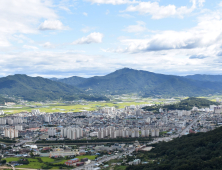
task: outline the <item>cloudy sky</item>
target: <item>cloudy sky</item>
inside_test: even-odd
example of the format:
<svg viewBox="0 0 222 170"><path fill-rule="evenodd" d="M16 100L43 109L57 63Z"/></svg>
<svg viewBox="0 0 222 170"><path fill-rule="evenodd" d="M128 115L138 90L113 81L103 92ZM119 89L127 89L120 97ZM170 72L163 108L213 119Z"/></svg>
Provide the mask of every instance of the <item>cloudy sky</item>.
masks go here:
<svg viewBox="0 0 222 170"><path fill-rule="evenodd" d="M222 74L222 1L214 0L152 0L148 1L132 0L63 0L59 1L47 0L1 0L0 11L0 63L0 77L15 74L26 74L32 76L55 77L69 77L74 75L78 76L89 77L96 75L104 75L113 71L126 67L160 73L177 75L200 74Z"/></svg>

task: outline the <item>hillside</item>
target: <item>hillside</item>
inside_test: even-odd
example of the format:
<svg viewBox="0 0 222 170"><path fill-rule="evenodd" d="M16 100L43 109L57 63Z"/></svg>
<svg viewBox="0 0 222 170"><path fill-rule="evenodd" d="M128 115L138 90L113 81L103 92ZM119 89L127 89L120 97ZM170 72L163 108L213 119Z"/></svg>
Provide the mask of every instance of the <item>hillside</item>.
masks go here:
<svg viewBox="0 0 222 170"><path fill-rule="evenodd" d="M211 105L218 105L221 103L214 102L203 98L199 98L191 97L190 98L183 100L178 103L162 106L159 105L155 106L147 106L143 108L144 110L149 111L156 111L158 112L160 108L166 108L168 110L190 110L194 107L203 108L209 107Z"/></svg>
<svg viewBox="0 0 222 170"><path fill-rule="evenodd" d="M10 99L0 96L0 105L4 105L6 101L7 102L16 102L14 100Z"/></svg>
<svg viewBox="0 0 222 170"><path fill-rule="evenodd" d="M219 82L201 81L189 79L184 77L168 75L154 73L146 71L129 69L130 68L124 68L104 76L97 76L89 78L73 77L62 79L56 80L70 85L73 85L84 90L88 90L90 89L92 93L114 94L137 93L142 95L145 97L155 96L160 95L164 97L175 96L198 96L211 94L222 93L222 87Z"/></svg>
<svg viewBox="0 0 222 170"><path fill-rule="evenodd" d="M85 78L80 77L76 76L73 76L73 77L61 79L54 79L56 78L50 80L57 81L70 85L76 86L82 83L87 79Z"/></svg>
<svg viewBox="0 0 222 170"><path fill-rule="evenodd" d="M132 166L127 167L126 170L202 170L221 169L222 165L222 127L206 133L188 134L190 135L180 137L173 140L169 142L161 142L152 146L156 148L154 148L149 152L138 152L137 158L150 163L146 165ZM154 160L154 162L151 161Z"/></svg>
<svg viewBox="0 0 222 170"><path fill-rule="evenodd" d="M47 100L62 99L65 97L71 97L77 99L82 99L86 98L88 99L92 99L93 97L86 94L77 88L73 86L68 85L58 82L53 81L45 78L39 77L30 77L26 75L22 75L18 74L17 75L9 76L1 78L0 79L0 94L5 94L11 96L16 96L21 97L26 100L32 100L37 101Z"/></svg>
<svg viewBox="0 0 222 170"><path fill-rule="evenodd" d="M205 75L198 74L194 75L189 75L184 77L186 78L196 80L203 81L218 82L222 82L222 75Z"/></svg>

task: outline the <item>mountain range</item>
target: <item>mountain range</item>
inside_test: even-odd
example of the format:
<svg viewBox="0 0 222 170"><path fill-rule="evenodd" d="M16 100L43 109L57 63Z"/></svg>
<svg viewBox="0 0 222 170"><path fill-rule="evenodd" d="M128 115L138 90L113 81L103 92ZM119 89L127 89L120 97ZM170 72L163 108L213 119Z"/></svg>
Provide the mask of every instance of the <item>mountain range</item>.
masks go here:
<svg viewBox="0 0 222 170"><path fill-rule="evenodd" d="M60 99L69 101L78 99L95 100L109 100L105 95L123 94L136 93L142 96L147 97L160 96L164 97L181 96L203 96L211 94L217 94L222 93L222 88L221 83L222 79L222 75L201 75L179 76L159 74L141 70L137 70L126 68L124 68L103 76L95 76L90 78L86 78L75 76L62 79L55 78L49 79L41 77L31 77L26 75L18 74L0 78L0 94L2 94L10 96L21 97L26 100L42 101L43 100L55 100Z"/></svg>
<svg viewBox="0 0 222 170"><path fill-rule="evenodd" d="M59 82L53 81L45 78L39 77L32 77L25 75L17 74L15 75L9 76L1 78L0 79L0 94L1 94L23 98L24 100L35 101L62 99L72 100L79 99L83 99L96 100L100 100L100 96L95 96L87 94L83 91L79 89L76 87ZM101 97L102 100L108 98L102 97Z"/></svg>
<svg viewBox="0 0 222 170"><path fill-rule="evenodd" d="M85 78L74 76L69 78L59 79L55 80L60 82L80 88L80 89L89 91L92 93L113 94L136 93L140 94L144 96L159 96L157 95L166 96L182 96L180 95L189 96L198 96L211 94L222 93L222 87L220 83L217 78L214 78L214 76L208 75L208 79L206 80L205 76L198 75L188 76L179 76L159 74L141 70L137 70L126 68L124 68L104 76L97 76L89 78ZM222 82L222 76L218 75L220 77Z"/></svg>

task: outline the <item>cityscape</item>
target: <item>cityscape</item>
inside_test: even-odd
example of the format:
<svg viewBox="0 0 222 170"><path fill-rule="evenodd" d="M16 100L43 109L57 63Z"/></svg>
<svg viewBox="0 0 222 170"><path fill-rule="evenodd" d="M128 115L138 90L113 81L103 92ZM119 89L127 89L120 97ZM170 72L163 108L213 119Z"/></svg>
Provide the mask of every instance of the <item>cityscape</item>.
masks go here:
<svg viewBox="0 0 222 170"><path fill-rule="evenodd" d="M204 99L193 98L198 101L209 101L209 103L217 103L218 105L213 104L208 107L194 107L190 110L169 110L164 107L169 106L179 101L173 98L163 101L158 111L147 111L146 107L152 107L156 104L145 104L125 106L121 109L113 107L99 107L98 110L77 112L54 112L48 113L42 112L38 109L34 109L30 112L26 111L22 111L14 114L6 114L2 109L0 121L1 126L1 141L8 144L1 144L1 154L7 159L13 157L20 161L12 161L8 164L14 168L19 167L30 167L23 161L19 158L26 159L34 157L57 159L64 164L59 167L71 169L85 169L89 170L98 169L103 169L124 164L125 165L132 165L147 164L148 162L137 158L133 159L123 159L124 157L132 156L134 152L142 151L148 152L152 149L151 145L163 141L167 142L185 135L211 131L222 125L222 110L221 99L217 97L214 102ZM42 164L39 168L49 168L56 165L46 165ZM116 160L118 163L107 164L110 160ZM13 109L15 105L11 103L13 105L5 106ZM186 100L194 100L191 98L183 98ZM21 101L24 106L25 101ZM8 148L12 148L6 150L3 148Z"/></svg>
<svg viewBox="0 0 222 170"><path fill-rule="evenodd" d="M222 0L122 0L1 0L0 7L0 144L0 170L217 170L222 169L222 40Z"/></svg>

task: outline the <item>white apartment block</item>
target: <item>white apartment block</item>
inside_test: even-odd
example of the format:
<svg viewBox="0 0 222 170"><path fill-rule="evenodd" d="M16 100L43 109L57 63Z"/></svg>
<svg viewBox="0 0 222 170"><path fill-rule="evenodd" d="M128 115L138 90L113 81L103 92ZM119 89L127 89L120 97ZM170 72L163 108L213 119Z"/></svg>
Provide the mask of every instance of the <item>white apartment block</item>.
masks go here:
<svg viewBox="0 0 222 170"><path fill-rule="evenodd" d="M47 115L45 116L44 117L44 121L49 123L50 121L51 123L51 116Z"/></svg>
<svg viewBox="0 0 222 170"><path fill-rule="evenodd" d="M215 114L219 114L222 113L222 107L214 107L214 112Z"/></svg>
<svg viewBox="0 0 222 170"><path fill-rule="evenodd" d="M48 131L48 135L50 136L54 136L56 133L56 129L54 128L49 128Z"/></svg>
<svg viewBox="0 0 222 170"><path fill-rule="evenodd" d="M61 131L61 137L66 138L73 140L79 139L83 137L83 129L81 128L73 128L69 127L67 128L62 128Z"/></svg>
<svg viewBox="0 0 222 170"><path fill-rule="evenodd" d="M5 126L6 123L6 119L2 118L0 118L0 124L4 124Z"/></svg>
<svg viewBox="0 0 222 170"><path fill-rule="evenodd" d="M36 110L32 110L32 115L40 115L40 110L38 109Z"/></svg>
<svg viewBox="0 0 222 170"><path fill-rule="evenodd" d="M23 123L23 119L21 118L14 118L13 123L14 124L22 124Z"/></svg>
<svg viewBox="0 0 222 170"><path fill-rule="evenodd" d="M12 125L14 121L11 119L7 119L6 122L7 123L10 125Z"/></svg>
<svg viewBox="0 0 222 170"><path fill-rule="evenodd" d="M21 131L23 130L23 126L19 125L17 125L16 124L15 129Z"/></svg>
<svg viewBox="0 0 222 170"><path fill-rule="evenodd" d="M14 129L10 129L12 128L8 129L5 129L4 134L5 137L14 138L18 137L18 130Z"/></svg>
<svg viewBox="0 0 222 170"><path fill-rule="evenodd" d="M155 128L157 129L151 129L151 136L154 137L158 137L159 135L159 129Z"/></svg>

